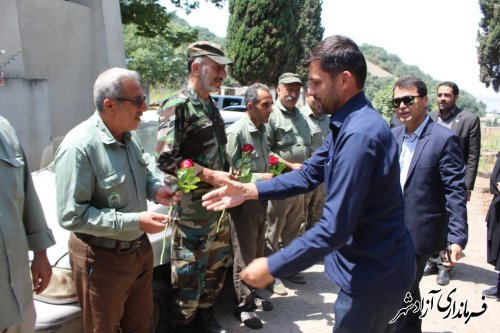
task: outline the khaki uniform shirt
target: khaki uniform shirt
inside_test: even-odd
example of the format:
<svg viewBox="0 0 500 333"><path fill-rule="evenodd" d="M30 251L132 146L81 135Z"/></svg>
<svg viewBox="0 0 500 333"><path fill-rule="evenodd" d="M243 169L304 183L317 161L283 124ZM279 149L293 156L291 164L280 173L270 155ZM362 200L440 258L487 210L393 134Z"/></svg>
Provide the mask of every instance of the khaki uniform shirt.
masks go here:
<svg viewBox="0 0 500 333"><path fill-rule="evenodd" d="M311 133L311 154L315 151L322 145L324 140L330 132L330 128L329 126L330 122L330 118L326 115L322 114L318 117L314 114L308 104L301 111L307 120Z"/></svg>
<svg viewBox="0 0 500 333"><path fill-rule="evenodd" d="M266 128L264 124L260 125L257 129L247 114L246 116L240 119L231 125L226 129L228 140L226 147L228 155L232 157L234 165L238 159L240 159L242 155L242 148L245 144L249 144L253 145L255 149L250 156L252 160L251 172L260 173L268 172L268 159L270 152L266 134ZM252 181L261 180L256 175L252 175Z"/></svg>
<svg viewBox="0 0 500 333"><path fill-rule="evenodd" d="M69 230L114 239L126 241L134 240L144 233L139 227L139 213L147 210L147 199L154 200L157 188L162 185L162 181L154 178L148 169L143 148L134 132L124 132L124 143L117 142L105 125L97 112L90 118L73 129L67 134L57 152L55 156L58 216L61 226Z"/></svg>
<svg viewBox="0 0 500 333"><path fill-rule="evenodd" d="M311 133L307 121L302 113L295 107L292 113L288 112L278 99L274 104L272 113L267 127L268 135L268 139L271 151L283 159L293 163L301 163L310 157L311 145Z"/></svg>
<svg viewBox="0 0 500 333"><path fill-rule="evenodd" d="M0 117L0 268L0 331L7 327L23 322L23 313L32 300L32 293L33 287L30 275L28 252L30 250L35 252L47 249L55 243L51 230L47 226L42 208L34 187L24 153L20 145L14 130L4 118Z"/></svg>

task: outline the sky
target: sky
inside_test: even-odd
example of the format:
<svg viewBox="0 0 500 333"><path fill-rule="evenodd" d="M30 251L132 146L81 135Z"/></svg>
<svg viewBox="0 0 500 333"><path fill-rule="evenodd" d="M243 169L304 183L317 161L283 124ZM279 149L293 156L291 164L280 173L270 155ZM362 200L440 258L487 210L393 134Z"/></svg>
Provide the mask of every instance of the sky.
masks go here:
<svg viewBox="0 0 500 333"><path fill-rule="evenodd" d="M500 97L492 88L487 88L479 80L479 68L476 51L478 24L482 16L479 6L478 0L351 0L323 0L322 17L322 24L325 29L324 37L339 33L351 38L360 45L365 43L385 48L387 52L398 55L404 63L417 66L436 80L456 82L460 89L466 90L487 104L490 110L494 105L499 111ZM177 10L177 15L185 19L190 25L205 27L220 37L225 37L229 15L227 2L221 10L204 0L200 0L200 7L187 15L181 10ZM172 7L168 0L160 0L171 12Z"/></svg>

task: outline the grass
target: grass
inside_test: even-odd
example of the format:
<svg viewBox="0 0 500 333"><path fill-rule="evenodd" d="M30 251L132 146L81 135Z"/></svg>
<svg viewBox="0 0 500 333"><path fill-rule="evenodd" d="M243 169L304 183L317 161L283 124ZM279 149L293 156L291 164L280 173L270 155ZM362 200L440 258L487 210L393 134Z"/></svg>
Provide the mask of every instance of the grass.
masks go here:
<svg viewBox="0 0 500 333"><path fill-rule="evenodd" d="M481 154L478 171L483 174L488 175L490 174L493 168L494 164L496 160L496 155L500 150L500 128L487 127L482 129L481 146Z"/></svg>

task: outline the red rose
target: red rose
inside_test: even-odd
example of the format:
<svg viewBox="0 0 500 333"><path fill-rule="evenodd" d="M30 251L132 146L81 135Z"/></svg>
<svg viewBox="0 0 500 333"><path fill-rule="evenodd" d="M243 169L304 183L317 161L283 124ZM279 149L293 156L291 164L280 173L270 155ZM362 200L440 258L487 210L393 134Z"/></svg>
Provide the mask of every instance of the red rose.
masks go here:
<svg viewBox="0 0 500 333"><path fill-rule="evenodd" d="M248 154L251 154L255 149L253 145L249 144L244 144L242 148L242 151Z"/></svg>
<svg viewBox="0 0 500 333"><path fill-rule="evenodd" d="M279 163L279 159L275 156L271 155L270 157L269 155L268 162L270 166L277 166Z"/></svg>
<svg viewBox="0 0 500 333"><path fill-rule="evenodd" d="M180 165L180 169L185 169L190 168L194 166L194 162L190 159L186 159L182 161Z"/></svg>

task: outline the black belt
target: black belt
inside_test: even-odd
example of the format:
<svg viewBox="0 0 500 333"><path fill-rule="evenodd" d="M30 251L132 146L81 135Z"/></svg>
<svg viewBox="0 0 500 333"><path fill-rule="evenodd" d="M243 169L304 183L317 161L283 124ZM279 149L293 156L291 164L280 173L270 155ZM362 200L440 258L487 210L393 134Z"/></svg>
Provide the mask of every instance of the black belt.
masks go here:
<svg viewBox="0 0 500 333"><path fill-rule="evenodd" d="M103 237L99 237L87 234L75 232L75 236L84 242L92 246L100 247L102 248L116 250L116 252L128 252L136 250L141 244L141 243L147 236L145 233L136 239L131 241L124 241L107 238Z"/></svg>

